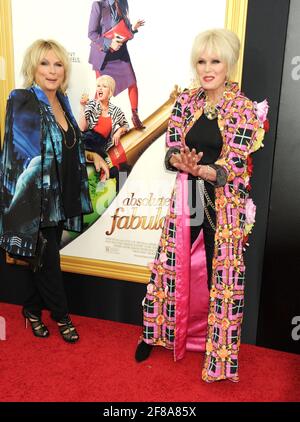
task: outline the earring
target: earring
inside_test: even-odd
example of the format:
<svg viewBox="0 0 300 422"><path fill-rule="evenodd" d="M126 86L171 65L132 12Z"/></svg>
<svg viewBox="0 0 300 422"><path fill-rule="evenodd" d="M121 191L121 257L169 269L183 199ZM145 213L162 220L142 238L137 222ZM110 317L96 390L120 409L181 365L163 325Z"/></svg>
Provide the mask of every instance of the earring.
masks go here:
<svg viewBox="0 0 300 422"><path fill-rule="evenodd" d="M228 76L226 76L225 83L224 84L225 88L229 88L231 85L230 81Z"/></svg>

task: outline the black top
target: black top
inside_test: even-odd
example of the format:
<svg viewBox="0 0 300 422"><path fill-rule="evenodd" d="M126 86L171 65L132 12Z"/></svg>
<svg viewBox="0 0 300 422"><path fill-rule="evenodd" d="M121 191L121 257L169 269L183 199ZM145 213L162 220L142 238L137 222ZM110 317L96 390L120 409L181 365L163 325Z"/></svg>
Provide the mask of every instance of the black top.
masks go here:
<svg viewBox="0 0 300 422"><path fill-rule="evenodd" d="M195 148L197 153L203 152L203 156L200 163L204 165L209 164L213 164L219 158L222 148L223 143L220 131L218 125L218 119L209 120L203 113L200 117L194 124L187 134L186 137L186 144L190 149Z"/></svg>
<svg viewBox="0 0 300 422"><path fill-rule="evenodd" d="M69 124L66 132L61 126L62 136L62 164L61 168L62 184L62 197L65 216L68 218L82 214L80 195L81 190L80 187L81 180L80 173L80 166L78 150L78 139L76 136L76 143L73 135L77 136L74 128Z"/></svg>
<svg viewBox="0 0 300 422"><path fill-rule="evenodd" d="M223 143L221 134L218 125L218 118L211 120L206 117L204 113L198 119L186 135L186 144L190 149L195 148L196 153L203 152L203 156L199 163L206 165L212 164L219 159ZM188 173L188 179L192 181L191 187L189 184L189 196L193 207L197 207L197 195L196 182L197 178ZM214 185L206 181L205 182L205 187L212 202L214 202Z"/></svg>

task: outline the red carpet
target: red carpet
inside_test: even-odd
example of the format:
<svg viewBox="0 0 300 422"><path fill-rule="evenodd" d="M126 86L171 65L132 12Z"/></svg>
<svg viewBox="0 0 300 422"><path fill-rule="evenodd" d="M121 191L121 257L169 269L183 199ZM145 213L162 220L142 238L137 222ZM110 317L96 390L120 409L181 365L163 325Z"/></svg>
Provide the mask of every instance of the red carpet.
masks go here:
<svg viewBox="0 0 300 422"><path fill-rule="evenodd" d="M155 349L147 361L137 364L134 359L135 348L140 331L140 327L78 316L72 316L81 336L79 343L73 345L63 342L59 335L55 324L45 312L44 321L52 333L46 340L33 337L30 327L25 330L20 307L0 303L0 316L5 317L7 326L7 341L0 341L0 401L5 402L82 401L95 402L154 402L249 401L300 401L300 356L247 345L241 345L240 362L240 382L236 384L226 381L206 385L200 378L202 354L189 352L182 361L174 363L171 352L160 348Z"/></svg>

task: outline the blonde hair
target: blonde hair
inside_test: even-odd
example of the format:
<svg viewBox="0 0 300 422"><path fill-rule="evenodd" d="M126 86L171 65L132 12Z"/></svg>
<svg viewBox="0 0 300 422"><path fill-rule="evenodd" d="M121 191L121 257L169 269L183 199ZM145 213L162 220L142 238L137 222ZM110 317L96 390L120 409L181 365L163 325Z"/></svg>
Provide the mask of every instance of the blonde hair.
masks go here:
<svg viewBox="0 0 300 422"><path fill-rule="evenodd" d="M48 40L38 39L29 46L25 53L21 70L22 75L24 79L24 87L27 88L31 86L35 81L35 76L38 66L42 59L46 56L47 52L51 50L55 53L58 58L62 63L64 68L64 79L59 89L64 93L67 89L70 75L70 70L71 68L69 56L65 48L56 41L54 40Z"/></svg>
<svg viewBox="0 0 300 422"><path fill-rule="evenodd" d="M211 54L216 54L227 66L227 78L232 77L239 57L240 47L240 42L238 36L232 31L225 29L211 29L201 33L196 36L192 47L191 56L191 63L194 74L197 80L198 78L197 72L196 70L199 59L204 52Z"/></svg>
<svg viewBox="0 0 300 422"><path fill-rule="evenodd" d="M107 75L102 75L96 79L96 84L98 84L100 82L106 83L110 91L110 96L113 96L115 91L116 82L115 81L111 76Z"/></svg>

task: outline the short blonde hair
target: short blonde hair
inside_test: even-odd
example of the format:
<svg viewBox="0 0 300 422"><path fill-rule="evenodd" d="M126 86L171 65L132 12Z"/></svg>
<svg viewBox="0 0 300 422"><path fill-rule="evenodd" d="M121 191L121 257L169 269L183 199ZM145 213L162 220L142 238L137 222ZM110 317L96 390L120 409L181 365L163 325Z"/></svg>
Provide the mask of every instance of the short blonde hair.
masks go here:
<svg viewBox="0 0 300 422"><path fill-rule="evenodd" d="M64 68L64 79L59 89L64 93L67 89L70 75L70 70L71 68L69 56L65 48L56 41L54 40L48 40L38 39L29 46L25 53L21 70L22 75L24 79L24 87L27 88L31 86L35 81L35 75L39 64L42 59L46 56L47 52L51 50L55 53L58 58L62 63Z"/></svg>
<svg viewBox="0 0 300 422"><path fill-rule="evenodd" d="M211 29L198 34L195 38L191 53L191 63L194 74L198 80L198 77L196 69L199 59L204 52L211 54L216 54L220 59L226 63L227 67L227 76L228 78L232 77L239 57L240 47L240 42L238 36L232 31L225 29Z"/></svg>
<svg viewBox="0 0 300 422"><path fill-rule="evenodd" d="M98 84L100 82L106 83L110 91L110 96L113 96L115 91L116 82L115 81L111 76L107 75L102 75L96 79L96 84Z"/></svg>

